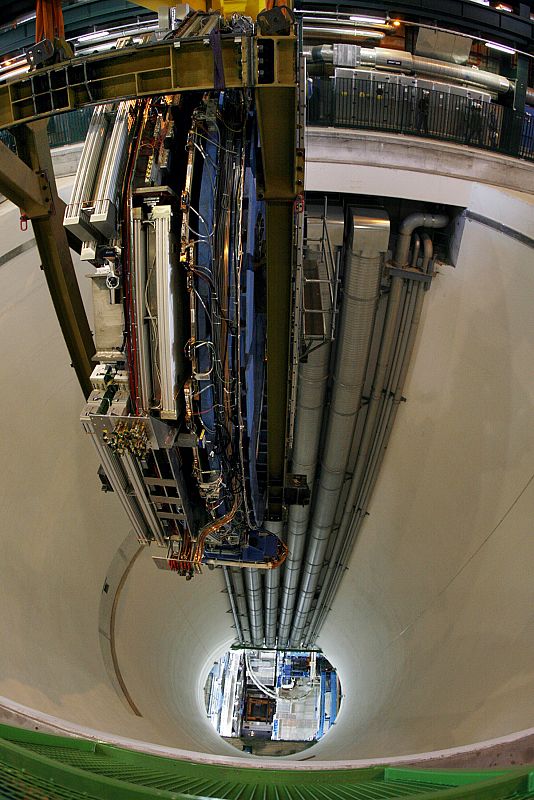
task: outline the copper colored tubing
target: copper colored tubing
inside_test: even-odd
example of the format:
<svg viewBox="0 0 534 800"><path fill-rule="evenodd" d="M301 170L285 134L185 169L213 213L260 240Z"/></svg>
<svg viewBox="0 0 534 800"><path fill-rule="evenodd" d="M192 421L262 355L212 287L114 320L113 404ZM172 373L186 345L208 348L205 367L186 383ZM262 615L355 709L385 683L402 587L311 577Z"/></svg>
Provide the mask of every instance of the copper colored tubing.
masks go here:
<svg viewBox="0 0 534 800"><path fill-rule="evenodd" d="M211 522L202 529L199 535L195 551L194 561L200 562L203 554L205 541L207 537L219 529L233 519L240 505L240 499L236 494L232 508L232 509L223 516Z"/></svg>

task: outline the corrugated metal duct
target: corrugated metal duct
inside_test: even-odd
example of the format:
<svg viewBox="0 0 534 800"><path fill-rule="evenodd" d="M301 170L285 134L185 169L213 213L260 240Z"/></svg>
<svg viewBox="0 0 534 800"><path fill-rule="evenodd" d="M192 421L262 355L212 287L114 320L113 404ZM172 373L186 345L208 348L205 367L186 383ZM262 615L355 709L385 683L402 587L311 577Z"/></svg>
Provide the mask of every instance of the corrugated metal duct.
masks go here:
<svg viewBox="0 0 534 800"><path fill-rule="evenodd" d="M319 445L330 365L331 343L328 337L320 346L312 347L306 358L300 361L298 375L298 390L295 429L292 458L292 472L305 475L312 494L316 471ZM300 576L311 506L290 505L289 510L287 532L288 556L284 565L282 593L280 607L280 619L278 629L278 644L282 647L287 647ZM326 225L328 240L335 258L343 245L344 229L344 217L342 208L330 207L324 220L324 207L314 213L310 205L307 216L307 238L306 245L308 257L317 259L318 277L325 280L327 274L325 265L321 260L321 241L323 234L323 220ZM324 319L325 323L331 324L331 319Z"/></svg>
<svg viewBox="0 0 534 800"><path fill-rule="evenodd" d="M425 292L422 284L396 276L392 278L384 327L357 460L335 543L316 607L305 629L306 643L315 641L328 612L347 564L355 538L366 514L401 397L406 374L409 366ZM402 268L408 266L410 243L413 239L412 265L416 267L422 240L423 246L422 273L428 272L433 252L432 243L427 233L413 233L417 227L444 228L450 219L444 214L418 213L407 216L400 225L394 261L395 266Z"/></svg>
<svg viewBox="0 0 534 800"><path fill-rule="evenodd" d="M388 247L390 225L386 212L374 209L351 209L347 228L345 252L345 268L342 305L337 337L337 348L332 391L332 397L327 423L320 475L314 501L312 518L308 536L308 546L290 640L290 646L299 646L314 596L344 479L353 436L356 418L360 405L380 287L383 259Z"/></svg>

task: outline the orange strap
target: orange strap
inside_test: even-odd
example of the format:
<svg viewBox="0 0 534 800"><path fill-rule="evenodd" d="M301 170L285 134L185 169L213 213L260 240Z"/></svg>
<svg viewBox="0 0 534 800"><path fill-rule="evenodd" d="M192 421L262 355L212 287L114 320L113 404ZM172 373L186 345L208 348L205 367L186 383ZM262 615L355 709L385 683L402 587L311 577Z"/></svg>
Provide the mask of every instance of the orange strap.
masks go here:
<svg viewBox="0 0 534 800"><path fill-rule="evenodd" d="M61 6L61 0L37 0L36 7L36 43L46 38L52 41L56 38L65 38L63 14Z"/></svg>

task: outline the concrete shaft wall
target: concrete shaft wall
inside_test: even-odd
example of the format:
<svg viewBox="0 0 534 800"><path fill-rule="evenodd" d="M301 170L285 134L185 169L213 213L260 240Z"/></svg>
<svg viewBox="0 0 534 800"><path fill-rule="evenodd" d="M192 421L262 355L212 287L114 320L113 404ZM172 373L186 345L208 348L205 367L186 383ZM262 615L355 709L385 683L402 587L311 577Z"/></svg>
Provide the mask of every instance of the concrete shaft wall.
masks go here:
<svg viewBox="0 0 534 800"><path fill-rule="evenodd" d="M372 506L319 644L339 670L345 696L336 727L311 751L321 760L384 756L463 744L529 727L534 711L533 560L534 485L531 481L534 446L532 411L534 395L533 250L527 245L475 222L467 222L456 268L442 267L427 296L412 369ZM86 726L182 748L236 756L236 751L217 737L205 717L201 690L207 670L233 637L227 600L217 571L189 583L156 570L147 551L136 560L120 598L117 617L117 656L126 686L143 717L129 713L109 683L99 646L98 609L107 568L129 529L116 499L99 491L96 458L77 421L83 402L39 267L37 249L31 248L0 266L0 373L2 420L1 543L0 696ZM534 237L534 226L528 196L463 180L460 201L457 180L441 176L443 202L462 204ZM0 208L1 255L32 238L18 230L18 212L4 203ZM309 188L349 191L355 177L345 167L346 187L323 153L323 168L315 168ZM388 170L390 195L425 199L417 173ZM373 194L373 175L367 174L366 193Z"/></svg>

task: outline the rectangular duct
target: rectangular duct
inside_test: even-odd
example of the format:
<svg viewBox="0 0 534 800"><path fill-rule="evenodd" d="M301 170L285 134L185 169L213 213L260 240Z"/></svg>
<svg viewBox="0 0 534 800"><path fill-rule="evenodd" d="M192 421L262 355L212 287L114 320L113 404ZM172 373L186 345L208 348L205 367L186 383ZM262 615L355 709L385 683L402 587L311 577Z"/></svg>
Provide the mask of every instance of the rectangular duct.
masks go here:
<svg viewBox="0 0 534 800"><path fill-rule="evenodd" d="M461 65L466 64L468 60L473 40L468 37L453 34L431 29L424 28L420 28L418 32L415 51L416 55Z"/></svg>

